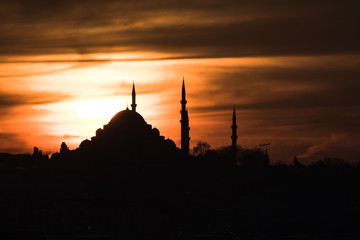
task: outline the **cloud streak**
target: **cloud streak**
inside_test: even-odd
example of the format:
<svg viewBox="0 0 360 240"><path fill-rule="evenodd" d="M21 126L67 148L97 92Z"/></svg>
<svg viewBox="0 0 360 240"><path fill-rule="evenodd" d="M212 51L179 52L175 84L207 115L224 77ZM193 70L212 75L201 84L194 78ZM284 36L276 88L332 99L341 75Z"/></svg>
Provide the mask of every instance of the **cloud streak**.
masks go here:
<svg viewBox="0 0 360 240"><path fill-rule="evenodd" d="M51 1L5 1L0 14L1 24L0 51L1 55L32 55L54 53L62 54L71 53L94 53L136 51L147 51L215 58L224 57L310 55L356 53L360 50L359 46L360 34L356 31L359 18L356 10L360 4L356 1L345 1L340 5L335 1L305 3L301 1L255 1L196 1L191 4L180 4L174 1L89 1L83 2L63 1L59 2Z"/></svg>
<svg viewBox="0 0 360 240"><path fill-rule="evenodd" d="M37 92L39 93L30 93L18 94L0 93L0 108L4 108L17 106L24 105L37 105L48 104L64 100L64 99L70 97L63 94L49 93L41 93Z"/></svg>
<svg viewBox="0 0 360 240"><path fill-rule="evenodd" d="M7 132L0 132L0 142L2 143L0 148L0 152L6 152L19 153L23 153L29 150L29 148L26 143L19 134Z"/></svg>

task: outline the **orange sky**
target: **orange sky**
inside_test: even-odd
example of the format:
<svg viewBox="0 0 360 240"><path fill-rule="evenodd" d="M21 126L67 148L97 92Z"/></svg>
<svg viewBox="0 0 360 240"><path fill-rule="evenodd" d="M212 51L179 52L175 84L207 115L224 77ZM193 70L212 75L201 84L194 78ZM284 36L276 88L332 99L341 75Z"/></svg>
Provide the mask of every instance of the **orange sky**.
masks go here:
<svg viewBox="0 0 360 240"><path fill-rule="evenodd" d="M68 1L3 1L0 13L0 148L0 152L31 152L35 145L49 154L59 150L60 144L64 141L72 148L76 148L81 141L94 135L97 128L107 123L115 113L126 108L131 102L131 85L134 80L136 85L138 109L148 123L159 129L161 134L174 140L179 147L180 139L180 114L181 80L185 76L190 123L191 147L201 140L206 141L214 148L230 144L232 108L235 103L237 109L239 144L245 147L257 147L261 143L271 142L269 149L273 161L290 162L295 155L307 163L327 156L344 158L352 162L357 161L360 152L360 129L359 125L360 105L359 34L355 31L359 16L353 9L358 5L356 1L349 1L340 5L333 1L311 3L276 1L269 5L267 1L224 1L220 4L216 1L195 1L189 5L168 1L110 1L104 2L92 0L85 3Z"/></svg>

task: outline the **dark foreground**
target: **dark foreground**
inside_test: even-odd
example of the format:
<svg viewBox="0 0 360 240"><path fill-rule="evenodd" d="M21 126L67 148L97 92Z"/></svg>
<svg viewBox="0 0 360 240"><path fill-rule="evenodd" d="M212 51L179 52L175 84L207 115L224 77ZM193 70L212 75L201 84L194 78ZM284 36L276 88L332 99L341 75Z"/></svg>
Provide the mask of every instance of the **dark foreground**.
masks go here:
<svg viewBox="0 0 360 240"><path fill-rule="evenodd" d="M62 168L56 165L23 167L19 168L6 166L2 168L0 178L0 239L360 239L360 169L355 167L271 167L263 169L244 169L232 165L199 161L195 163L142 166L143 167L128 166L126 174L119 169L105 167L89 168L85 166L73 168Z"/></svg>

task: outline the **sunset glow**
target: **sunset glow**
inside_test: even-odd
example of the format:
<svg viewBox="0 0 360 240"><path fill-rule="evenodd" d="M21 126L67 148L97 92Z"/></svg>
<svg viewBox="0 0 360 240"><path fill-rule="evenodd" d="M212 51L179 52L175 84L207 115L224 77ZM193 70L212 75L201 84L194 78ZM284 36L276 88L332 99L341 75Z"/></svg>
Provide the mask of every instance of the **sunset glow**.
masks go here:
<svg viewBox="0 0 360 240"><path fill-rule="evenodd" d="M274 0L195 0L189 1L157 0L0 0L0 239L280 239L360 239L359 225L360 201L360 0L318 0L308 1Z"/></svg>
<svg viewBox="0 0 360 240"><path fill-rule="evenodd" d="M358 68L360 61L358 44L359 36L353 31L358 15L350 6L293 4L270 5L266 2L258 4L252 2L219 4L199 1L193 5L153 4L140 1L136 4L109 1L99 5L97 1L89 1L87 5L65 1L52 6L52 12L44 5L29 4L24 1L4 3L1 9L0 66L0 152L31 152L35 145L50 155L58 150L64 140L74 150L81 141L94 135L96 130L109 122L113 115L131 105L131 88L133 81L136 86L138 110L148 123L159 129L161 134L172 139L179 147L180 141L180 112L181 82L184 76L186 85L190 124L191 147L201 140L207 141L213 148L230 145L232 107L236 106L238 117L238 142L242 147L253 148L264 142L272 142L270 150L274 161L290 161L295 155L309 162L325 156L342 156L353 162L360 146L358 139L360 132L358 125L360 103L358 95L360 72Z"/></svg>

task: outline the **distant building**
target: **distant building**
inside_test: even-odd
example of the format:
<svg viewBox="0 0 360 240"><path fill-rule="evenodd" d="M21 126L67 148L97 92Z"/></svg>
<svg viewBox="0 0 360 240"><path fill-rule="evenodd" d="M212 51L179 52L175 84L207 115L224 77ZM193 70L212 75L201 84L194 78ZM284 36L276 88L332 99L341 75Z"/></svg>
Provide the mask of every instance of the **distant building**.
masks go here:
<svg viewBox="0 0 360 240"><path fill-rule="evenodd" d="M181 121L180 119L181 125L181 150L185 157L189 155L189 140L190 142L189 131L190 130L189 123L188 112L186 106L187 101L186 100L186 94L184 80L183 78L182 88L182 92L181 109L180 114L181 112Z"/></svg>

